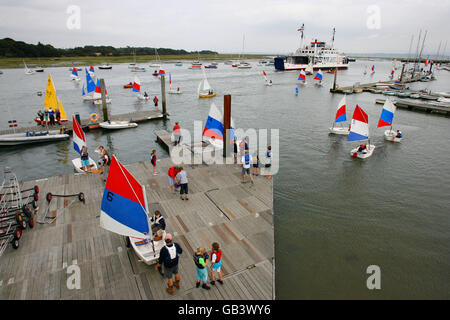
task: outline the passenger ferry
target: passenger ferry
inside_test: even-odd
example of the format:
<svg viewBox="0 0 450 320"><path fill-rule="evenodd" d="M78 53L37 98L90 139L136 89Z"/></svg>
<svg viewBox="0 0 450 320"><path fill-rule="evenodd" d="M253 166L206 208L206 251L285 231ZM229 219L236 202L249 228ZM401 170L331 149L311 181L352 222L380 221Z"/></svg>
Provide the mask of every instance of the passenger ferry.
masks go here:
<svg viewBox="0 0 450 320"><path fill-rule="evenodd" d="M287 56L281 56L274 58L274 65L276 70L284 71L285 70L305 70L308 66L314 70L319 69L323 70L336 69L334 68L343 69L348 68L348 58L343 53L339 53L334 47L334 34L335 30L333 28L333 38L331 46L327 46L326 42L316 40L307 44L302 48L300 48L294 53ZM303 39L303 27L301 30Z"/></svg>

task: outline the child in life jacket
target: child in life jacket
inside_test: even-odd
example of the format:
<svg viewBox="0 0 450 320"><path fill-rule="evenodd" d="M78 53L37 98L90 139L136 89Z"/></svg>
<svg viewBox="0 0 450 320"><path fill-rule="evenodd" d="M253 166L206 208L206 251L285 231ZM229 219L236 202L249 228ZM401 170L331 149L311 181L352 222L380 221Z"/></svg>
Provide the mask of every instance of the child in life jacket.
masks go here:
<svg viewBox="0 0 450 320"><path fill-rule="evenodd" d="M221 270L222 262L221 258L222 254L219 243L215 242L212 244L211 259L211 267L210 265L211 271L211 280L210 284L215 285L215 272L217 272L219 278L217 281L221 284L223 284L223 276Z"/></svg>

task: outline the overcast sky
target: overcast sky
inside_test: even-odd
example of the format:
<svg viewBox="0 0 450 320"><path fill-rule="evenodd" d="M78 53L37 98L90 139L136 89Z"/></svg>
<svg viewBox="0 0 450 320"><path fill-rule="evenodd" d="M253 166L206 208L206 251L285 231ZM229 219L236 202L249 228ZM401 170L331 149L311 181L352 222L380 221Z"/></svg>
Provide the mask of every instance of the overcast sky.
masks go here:
<svg viewBox="0 0 450 320"><path fill-rule="evenodd" d="M191 51L208 49L224 53L241 53L245 34L244 53L286 53L294 51L299 45L299 27L305 23L305 40L309 41L315 38L324 41L331 41L332 27L336 28L335 45L340 51L352 53L408 53L411 37L414 33L413 49L415 50L420 29L428 31L423 54L436 54L440 40L442 53L445 41L449 42L446 53L450 52L450 0L378 0L374 1L328 0L166 0L71 0L0 0L0 38L8 37L30 43L48 43L60 48L69 48L77 46L94 45L166 47ZM71 4L80 7L80 29L68 29L67 20L76 16L66 12Z"/></svg>

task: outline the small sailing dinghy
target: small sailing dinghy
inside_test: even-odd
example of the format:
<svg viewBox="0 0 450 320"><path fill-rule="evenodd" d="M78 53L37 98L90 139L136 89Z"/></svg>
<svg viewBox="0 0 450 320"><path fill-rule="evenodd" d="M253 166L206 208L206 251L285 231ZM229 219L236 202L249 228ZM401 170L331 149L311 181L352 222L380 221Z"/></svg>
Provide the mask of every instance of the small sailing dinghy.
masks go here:
<svg viewBox="0 0 450 320"><path fill-rule="evenodd" d="M31 75L35 74L35 72L27 67L27 66L24 60L23 59L25 70L25 74L27 75Z"/></svg>
<svg viewBox="0 0 450 320"><path fill-rule="evenodd" d="M75 67L72 70L71 75L71 79L72 81L76 81L76 82L80 81L80 79L78 75L78 73Z"/></svg>
<svg viewBox="0 0 450 320"><path fill-rule="evenodd" d="M364 159L370 157L373 153L376 145L370 144L369 136L369 132L368 115L357 105L353 114L350 131L348 138L348 141L359 141L368 140L367 144L362 144L355 148L351 150L350 154L354 158L359 157L357 158Z"/></svg>
<svg viewBox="0 0 450 320"><path fill-rule="evenodd" d="M336 126L335 127L336 123L343 122L347 121L346 114L346 97L344 96L338 105L336 114L335 119L331 128L330 129L329 127L330 133L334 134L343 135L349 135L349 129L348 127Z"/></svg>
<svg viewBox="0 0 450 320"><path fill-rule="evenodd" d="M387 98L384 103L383 107L378 124L378 128L386 126L390 126L390 130L385 130L384 135L385 140L391 141L394 142L399 142L401 141L403 136L401 132L398 130L396 131L392 129L392 125L394 114L396 110L396 108L394 104Z"/></svg>
<svg viewBox="0 0 450 320"><path fill-rule="evenodd" d="M371 70L371 74L372 76L375 72L375 67L376 66L372 65Z"/></svg>
<svg viewBox="0 0 450 320"><path fill-rule="evenodd" d="M218 151L223 150L224 128L223 119L223 115L213 102L211 104L209 112L205 125L202 136L202 142L196 142L192 144L192 152L195 154L200 154ZM234 122L231 117L230 140L233 141L234 139Z"/></svg>
<svg viewBox="0 0 450 320"><path fill-rule="evenodd" d="M102 103L100 80L98 78L95 89L95 90L92 97L94 101L92 103L95 105L101 105ZM108 95L106 87L105 86L106 103L109 104L112 102L112 99L108 98Z"/></svg>
<svg viewBox="0 0 450 320"><path fill-rule="evenodd" d="M147 95L143 95L141 92L141 87L139 78L136 76L135 76L133 85L132 87L132 91L138 94L136 95L139 100L149 100L150 97Z"/></svg>
<svg viewBox="0 0 450 320"><path fill-rule="evenodd" d="M56 113L59 108L60 116L60 121L55 120L55 123L60 124L67 122L67 117L63 106L61 101L58 97L50 74L49 73L47 84L45 96L44 106L44 110L52 110ZM46 119L42 120L38 116L33 120L41 125L47 125L48 123Z"/></svg>
<svg viewBox="0 0 450 320"><path fill-rule="evenodd" d="M301 71L298 77L298 80L301 81L301 84L305 85L307 84L306 79L306 75L304 70L301 70Z"/></svg>
<svg viewBox="0 0 450 320"><path fill-rule="evenodd" d="M198 92L199 98L210 98L216 96L216 94L213 89L210 85L207 79L205 71L202 68L203 74L203 79L200 83L198 87Z"/></svg>
<svg viewBox="0 0 450 320"><path fill-rule="evenodd" d="M73 143L74 149L77 153L81 155L82 146L86 146L86 142L84 133L80 125L74 115L72 120L73 128ZM79 173L85 173L82 167L81 159L82 158L78 157L74 159L73 158L72 163L75 169ZM89 166L87 169L88 172L92 172L97 170L97 164L93 159L89 157Z"/></svg>
<svg viewBox="0 0 450 320"><path fill-rule="evenodd" d="M314 80L315 80L319 81L315 83L315 85L320 86L322 86L322 82L323 76L321 71L319 68L319 70L316 74L314 78Z"/></svg>
<svg viewBox="0 0 450 320"><path fill-rule="evenodd" d="M150 214L148 210L148 206L145 186L140 184L138 180L123 166L115 156L112 156L108 177L106 183L101 206L100 221L100 227L111 232L127 237L138 258L146 264L151 265L157 262L161 248L165 247L164 235L160 241L154 240L151 230Z"/></svg>
<svg viewBox="0 0 450 320"><path fill-rule="evenodd" d="M265 81L265 85L268 86L272 86L272 80L268 81L267 76L267 75L264 70L263 73Z"/></svg>
<svg viewBox="0 0 450 320"><path fill-rule="evenodd" d="M150 67L154 68L155 67L160 68L161 66L161 62L159 56L157 52L157 50L155 47L155 63L154 61L151 65L150 63Z"/></svg>
<svg viewBox="0 0 450 320"><path fill-rule="evenodd" d="M92 77L90 72L85 68L86 78L86 91L84 91L84 87L83 85L82 93L82 97L84 101L88 101L100 99L98 95L95 95L96 85Z"/></svg>
<svg viewBox="0 0 450 320"><path fill-rule="evenodd" d="M139 125L137 123L129 121L107 121L99 123L99 126L103 128L103 129L114 130L131 128L135 128Z"/></svg>
<svg viewBox="0 0 450 320"><path fill-rule="evenodd" d="M177 90L173 89L172 90L171 83L172 85L171 77L171 73L169 73L169 89L168 93L171 94L182 94L182 92L178 86Z"/></svg>

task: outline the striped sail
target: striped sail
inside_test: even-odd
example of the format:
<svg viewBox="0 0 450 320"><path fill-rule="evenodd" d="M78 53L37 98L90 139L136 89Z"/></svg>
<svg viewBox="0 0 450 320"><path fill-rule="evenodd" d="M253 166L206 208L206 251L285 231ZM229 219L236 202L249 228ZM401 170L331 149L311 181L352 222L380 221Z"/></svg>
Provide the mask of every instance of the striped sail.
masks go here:
<svg viewBox="0 0 450 320"><path fill-rule="evenodd" d="M107 230L121 235L143 239L151 237L148 216L147 201L145 189L125 167L119 162L115 156L112 156L109 172L105 187L101 205L100 226Z"/></svg>

